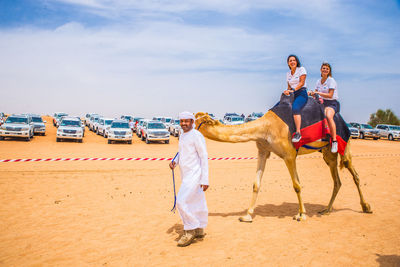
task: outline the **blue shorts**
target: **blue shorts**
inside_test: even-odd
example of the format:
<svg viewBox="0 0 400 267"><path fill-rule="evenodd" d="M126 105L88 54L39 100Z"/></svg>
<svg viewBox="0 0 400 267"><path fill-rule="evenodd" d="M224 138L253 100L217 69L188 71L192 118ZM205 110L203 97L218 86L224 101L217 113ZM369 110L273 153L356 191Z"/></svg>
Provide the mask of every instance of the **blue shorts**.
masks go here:
<svg viewBox="0 0 400 267"><path fill-rule="evenodd" d="M294 115L300 115L302 108L306 105L308 98L308 96L307 91L305 87L302 87L302 88L294 92L294 100L292 106L292 111Z"/></svg>
<svg viewBox="0 0 400 267"><path fill-rule="evenodd" d="M340 112L340 105L338 101L336 100L325 100L324 98L323 103L323 104L325 108L328 107L332 108L335 112L336 113Z"/></svg>

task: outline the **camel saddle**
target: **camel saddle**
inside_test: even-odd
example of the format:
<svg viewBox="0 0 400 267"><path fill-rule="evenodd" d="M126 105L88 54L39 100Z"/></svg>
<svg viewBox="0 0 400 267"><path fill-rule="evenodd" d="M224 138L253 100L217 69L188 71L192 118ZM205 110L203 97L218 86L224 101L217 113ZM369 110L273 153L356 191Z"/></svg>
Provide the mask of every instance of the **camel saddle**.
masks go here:
<svg viewBox="0 0 400 267"><path fill-rule="evenodd" d="M306 104L301 111L301 133L302 137L300 141L296 143L292 143L297 150L301 147L304 147L308 149L315 149L319 150L322 149L306 145L319 140L325 140L331 143L330 132L324 112L324 106L317 100L309 96ZM292 104L294 100L294 96L292 92L289 96L282 94L280 102L272 108L270 110L283 120L287 124L292 135L295 133L295 126L292 111ZM348 141L350 137L350 131L339 112L334 115L334 120L336 125L336 129L338 145L338 153L343 155Z"/></svg>

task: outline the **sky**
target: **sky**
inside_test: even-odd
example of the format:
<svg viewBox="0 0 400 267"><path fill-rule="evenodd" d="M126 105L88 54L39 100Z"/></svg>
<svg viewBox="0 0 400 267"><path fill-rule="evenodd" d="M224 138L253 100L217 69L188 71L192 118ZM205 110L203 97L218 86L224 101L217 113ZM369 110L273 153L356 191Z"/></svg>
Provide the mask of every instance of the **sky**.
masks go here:
<svg viewBox="0 0 400 267"><path fill-rule="evenodd" d="M313 90L320 75L320 66L323 61L330 62L337 85L342 117L347 121L367 122L371 113L379 109L391 109L400 117L400 69L398 64L400 57L400 1L344 0L309 1L265 0L244 1L240 0L163 0L0 0L0 112L52 114L56 112L66 112L72 115L83 115L87 113L98 113L108 117L114 117L126 114L145 117L160 116L176 116L182 110L210 112L221 118L225 112L249 113L265 112L275 104L286 87L287 58L288 54L296 54L307 71L307 88Z"/></svg>

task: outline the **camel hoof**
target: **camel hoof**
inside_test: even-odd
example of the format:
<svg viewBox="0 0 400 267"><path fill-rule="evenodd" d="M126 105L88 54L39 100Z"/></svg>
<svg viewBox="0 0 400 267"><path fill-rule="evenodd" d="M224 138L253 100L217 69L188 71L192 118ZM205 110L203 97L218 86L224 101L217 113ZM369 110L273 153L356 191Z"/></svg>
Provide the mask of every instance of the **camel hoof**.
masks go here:
<svg viewBox="0 0 400 267"><path fill-rule="evenodd" d="M370 205L367 203L363 203L365 204L361 204L363 212L366 213L372 213L372 211Z"/></svg>
<svg viewBox="0 0 400 267"><path fill-rule="evenodd" d="M329 215L331 213L331 209L326 208L326 209L323 210L318 212L319 214L324 215Z"/></svg>
<svg viewBox="0 0 400 267"><path fill-rule="evenodd" d="M244 216L239 217L239 221L242 222L246 222L251 223L252 221L252 216L249 214L247 214Z"/></svg>
<svg viewBox="0 0 400 267"><path fill-rule="evenodd" d="M295 215L293 218L293 220L301 221L305 221L306 219L306 215L304 214L298 213L300 214Z"/></svg>

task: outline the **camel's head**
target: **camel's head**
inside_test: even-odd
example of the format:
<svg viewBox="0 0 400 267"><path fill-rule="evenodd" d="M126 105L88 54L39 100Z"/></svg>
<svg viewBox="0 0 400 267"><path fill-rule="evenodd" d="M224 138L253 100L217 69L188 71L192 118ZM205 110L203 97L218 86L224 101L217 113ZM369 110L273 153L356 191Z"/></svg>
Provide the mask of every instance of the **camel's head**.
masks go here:
<svg viewBox="0 0 400 267"><path fill-rule="evenodd" d="M196 128L197 130L200 124L203 126L206 125L210 126L213 125L213 126L221 124L218 120L213 120L208 114L208 113L199 112L195 114L196 122L195 120Z"/></svg>

